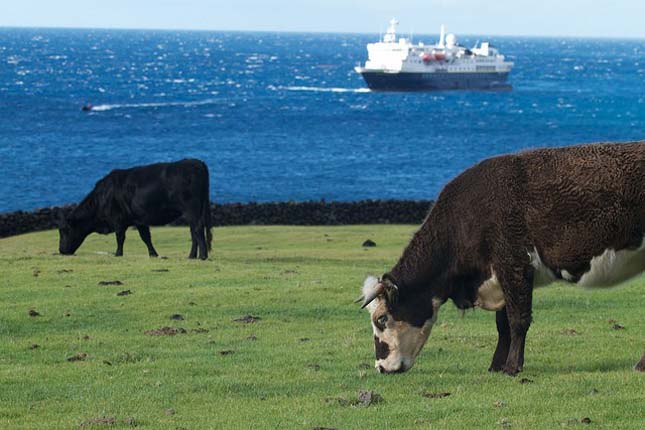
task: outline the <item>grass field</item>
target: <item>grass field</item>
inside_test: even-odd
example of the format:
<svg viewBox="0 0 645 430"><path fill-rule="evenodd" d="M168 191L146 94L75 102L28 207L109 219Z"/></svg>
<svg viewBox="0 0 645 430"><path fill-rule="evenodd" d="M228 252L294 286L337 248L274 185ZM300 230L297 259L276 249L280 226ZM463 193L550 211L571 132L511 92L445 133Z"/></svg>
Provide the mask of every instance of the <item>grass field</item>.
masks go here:
<svg viewBox="0 0 645 430"><path fill-rule="evenodd" d="M645 429L645 375L632 371L645 346L645 277L611 290L584 290L563 286L546 287L535 292L533 324L529 332L524 373L515 378L486 372L496 341L494 314L479 310L462 315L448 302L441 310L438 322L414 369L402 375L378 375L373 368L373 343L367 313L353 303L367 274L381 274L393 265L413 231L414 226L353 226L349 227L241 227L216 229L212 257L206 262L186 260L190 245L188 228L154 228L153 242L164 259L150 259L136 231L129 231L123 259L105 253L115 251L115 237L92 235L73 257L56 255L58 234L52 231L0 239L0 292L4 309L0 315L0 429L237 429L552 429L556 428ZM367 407L355 404L360 389L377 392L384 400ZM186 330L173 336L152 336L145 332L167 326ZM255 322L234 321L247 314L261 318ZM378 244L373 249L360 246L368 237ZM118 281L123 285L98 285L102 281ZM116 295L129 289L130 295ZM170 319L176 313L184 319Z"/></svg>

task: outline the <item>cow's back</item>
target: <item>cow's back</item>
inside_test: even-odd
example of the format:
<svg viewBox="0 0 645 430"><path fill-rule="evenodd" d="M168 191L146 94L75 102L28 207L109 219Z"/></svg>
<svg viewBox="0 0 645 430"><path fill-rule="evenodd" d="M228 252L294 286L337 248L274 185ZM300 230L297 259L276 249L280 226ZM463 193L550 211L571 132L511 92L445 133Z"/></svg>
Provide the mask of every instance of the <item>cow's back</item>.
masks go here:
<svg viewBox="0 0 645 430"><path fill-rule="evenodd" d="M131 222L147 225L162 225L172 222L183 214L188 213L198 217L201 212L204 204L209 204L209 182L208 170L205 164L199 160L187 159L170 163L159 163L128 169L114 171L110 173L114 188L114 197L122 211L127 213Z"/></svg>
<svg viewBox="0 0 645 430"><path fill-rule="evenodd" d="M531 242L541 252L542 258L552 265L571 266L573 270L583 270L590 258L599 255L607 249L635 249L643 242L645 220L645 142L624 144L606 144L584 145L560 149L531 151L522 155L526 176L526 189L524 194L525 216Z"/></svg>

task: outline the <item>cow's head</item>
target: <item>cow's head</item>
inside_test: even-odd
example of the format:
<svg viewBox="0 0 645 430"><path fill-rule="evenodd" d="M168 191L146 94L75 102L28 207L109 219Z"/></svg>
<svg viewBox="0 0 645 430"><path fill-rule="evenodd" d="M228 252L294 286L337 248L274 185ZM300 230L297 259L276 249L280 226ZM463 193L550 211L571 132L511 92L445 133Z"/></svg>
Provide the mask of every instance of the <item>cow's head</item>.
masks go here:
<svg viewBox="0 0 645 430"><path fill-rule="evenodd" d="M77 220L73 215L73 214L66 218L61 216L59 220L59 234L60 238L59 245L59 253L65 255L73 255L80 246L91 231L81 220Z"/></svg>
<svg viewBox="0 0 645 430"><path fill-rule="evenodd" d="M376 361L375 366L380 373L393 373L404 372L410 369L413 365L417 356L424 345L437 318L438 309L443 302L437 298L433 298L429 291L402 291L388 278L380 280L374 277L368 277L364 282L361 298L357 299L369 310L374 336Z"/></svg>

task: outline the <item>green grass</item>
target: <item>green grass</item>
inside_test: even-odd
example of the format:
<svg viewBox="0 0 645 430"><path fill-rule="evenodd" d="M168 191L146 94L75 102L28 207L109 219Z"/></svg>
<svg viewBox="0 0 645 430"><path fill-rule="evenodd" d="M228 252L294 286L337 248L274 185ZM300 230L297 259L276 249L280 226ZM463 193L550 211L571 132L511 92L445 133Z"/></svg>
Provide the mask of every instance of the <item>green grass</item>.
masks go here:
<svg viewBox="0 0 645 430"><path fill-rule="evenodd" d="M644 347L645 278L640 278L612 290L585 290L558 285L536 291L534 302L534 322L528 335L525 372L516 378L486 372L497 339L493 314L481 310L459 313L450 303L444 306L428 343L411 372L398 375L378 375L373 369L373 343L367 314L352 303L366 274L381 274L395 262L415 226L354 226L350 227L252 227L216 228L212 257L207 262L186 260L190 245L188 228L160 228L152 231L154 245L166 259L150 259L136 233L130 230L123 259L102 253L115 251L115 237L92 235L73 257L56 256L58 234L52 231L0 239L0 291L3 307L0 317L0 429L73 429L97 417L116 417L116 425L92 424L83 428L200 429L310 429L320 426L342 429L528 429L537 428L642 429L645 425L645 376L632 370ZM334 398L356 399L359 390L375 390L385 401L369 407L346 406ZM143 332L164 326L184 327L189 333L152 338ZM248 313L262 318L251 325L232 320ZM451 392L449 397L429 399L421 394ZM80 352L88 355L84 361L70 362L66 359ZM121 280L122 286L98 286L102 280ZM360 246L367 237L378 243L374 249ZM169 320L172 314L184 315L184 321ZM133 292L127 296L115 295L126 288ZM626 328L615 331L612 320ZM585 417L592 419L590 425L579 422ZM41 316L29 317L31 308Z"/></svg>

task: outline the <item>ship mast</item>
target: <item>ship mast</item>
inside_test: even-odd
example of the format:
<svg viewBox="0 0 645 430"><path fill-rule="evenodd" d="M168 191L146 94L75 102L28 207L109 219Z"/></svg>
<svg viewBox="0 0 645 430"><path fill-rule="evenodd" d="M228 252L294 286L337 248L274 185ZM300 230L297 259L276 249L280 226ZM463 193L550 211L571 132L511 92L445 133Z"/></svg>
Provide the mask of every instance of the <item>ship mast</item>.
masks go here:
<svg viewBox="0 0 645 430"><path fill-rule="evenodd" d="M386 43L392 43L396 42L396 28L399 23L395 18L391 18L393 19L389 22L389 25L386 33L384 37L383 38L383 42Z"/></svg>

